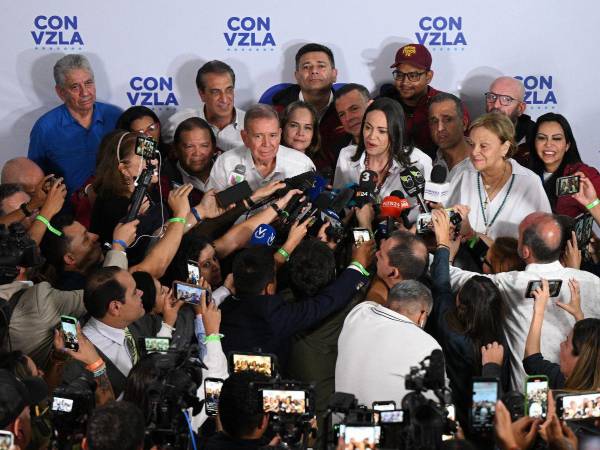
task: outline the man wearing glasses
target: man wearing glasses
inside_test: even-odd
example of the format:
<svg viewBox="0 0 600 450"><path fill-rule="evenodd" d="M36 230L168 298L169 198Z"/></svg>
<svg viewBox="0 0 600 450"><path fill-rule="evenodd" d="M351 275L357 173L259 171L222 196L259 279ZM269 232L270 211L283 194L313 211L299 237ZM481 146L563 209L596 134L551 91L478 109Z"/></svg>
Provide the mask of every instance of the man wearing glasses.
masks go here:
<svg viewBox="0 0 600 450"><path fill-rule="evenodd" d="M506 76L502 76L493 81L490 86L489 91L485 93L486 112L499 112L509 117L515 126L516 131L515 137L518 147L517 151L513 158L526 167L528 166L530 148L529 136L535 124L531 119L529 115L525 114L526 104L523 100L525 92L525 87L521 81L511 77Z"/></svg>
<svg viewBox="0 0 600 450"><path fill-rule="evenodd" d="M394 69L392 73L394 78L394 89L387 92L382 92L382 96L392 98L400 102L403 107L406 118L406 131L405 140L426 153L434 160L437 147L430 135L428 120L428 107L429 99L436 95L439 91L429 86L434 73L431 69L432 59L431 55L425 46L418 44L409 44L400 48L396 54L395 61L390 67ZM468 124L470 119L467 111L463 104L464 120Z"/></svg>

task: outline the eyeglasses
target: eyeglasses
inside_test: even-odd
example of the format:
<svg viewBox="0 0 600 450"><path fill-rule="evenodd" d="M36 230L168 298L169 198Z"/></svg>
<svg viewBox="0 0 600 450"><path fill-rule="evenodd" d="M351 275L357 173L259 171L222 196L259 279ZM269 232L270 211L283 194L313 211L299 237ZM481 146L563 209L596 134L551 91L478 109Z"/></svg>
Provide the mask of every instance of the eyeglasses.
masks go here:
<svg viewBox="0 0 600 450"><path fill-rule="evenodd" d="M421 76L427 72L428 71L418 72L410 72L408 73L402 72L398 70L394 70L392 73L394 79L396 80L403 81L405 78L409 78L407 79L412 82L416 82L420 80Z"/></svg>
<svg viewBox="0 0 600 450"><path fill-rule="evenodd" d="M156 122L154 122L144 129L137 130L133 130L134 132L138 132L146 135L149 133L150 133L154 132L158 130L160 125Z"/></svg>
<svg viewBox="0 0 600 450"><path fill-rule="evenodd" d="M501 105L504 106L508 106L514 101L520 102L520 101L510 96L506 95L500 95L492 92L488 92L484 94L485 98L488 103L494 103L499 99Z"/></svg>

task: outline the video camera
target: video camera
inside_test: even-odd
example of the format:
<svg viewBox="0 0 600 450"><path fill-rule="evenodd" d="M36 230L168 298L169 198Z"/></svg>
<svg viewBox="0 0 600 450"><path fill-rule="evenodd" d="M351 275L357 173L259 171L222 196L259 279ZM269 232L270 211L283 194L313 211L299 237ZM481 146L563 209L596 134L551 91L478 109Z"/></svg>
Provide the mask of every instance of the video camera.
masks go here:
<svg viewBox="0 0 600 450"><path fill-rule="evenodd" d="M36 242L30 238L24 226L20 222L10 224L7 228L4 224L0 224L0 284L7 284L14 281L19 272L18 267L23 267L27 268L41 265L45 260L40 254Z"/></svg>
<svg viewBox="0 0 600 450"><path fill-rule="evenodd" d="M137 137L135 149L135 154L140 156L145 160L146 166L145 168L136 179L136 186L131 198L129 211L123 220L124 224L130 222L136 219L148 188L157 169L152 161L160 158L160 154L158 150L158 143L153 139L149 137L141 135Z"/></svg>

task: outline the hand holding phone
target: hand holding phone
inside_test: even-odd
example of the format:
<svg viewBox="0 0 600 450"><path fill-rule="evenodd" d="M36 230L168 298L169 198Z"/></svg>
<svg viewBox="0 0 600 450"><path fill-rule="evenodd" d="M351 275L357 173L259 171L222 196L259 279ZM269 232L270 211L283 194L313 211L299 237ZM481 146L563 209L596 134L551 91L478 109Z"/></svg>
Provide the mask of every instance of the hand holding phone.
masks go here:
<svg viewBox="0 0 600 450"><path fill-rule="evenodd" d="M571 175L557 178L556 183L556 195L559 196L570 195L577 194L580 189L580 177L577 175Z"/></svg>
<svg viewBox="0 0 600 450"><path fill-rule="evenodd" d="M216 416L218 411L218 404L221 390L223 384L223 380L218 378L206 378L204 382L205 400L205 404L206 414L209 416Z"/></svg>
<svg viewBox="0 0 600 450"><path fill-rule="evenodd" d="M61 321L61 330L64 341L65 347L72 350L77 351L79 350L79 344L77 336L77 319L73 317L64 315L60 317Z"/></svg>
<svg viewBox="0 0 600 450"><path fill-rule="evenodd" d="M477 432L485 432L493 430L496 404L498 400L499 386L499 380L496 378L474 377L472 381L472 404L470 417L473 430Z"/></svg>
<svg viewBox="0 0 600 450"><path fill-rule="evenodd" d="M525 383L525 414L530 417L544 419L547 417L548 405L548 392L549 386L548 377L544 375L536 375L532 376L528 376Z"/></svg>
<svg viewBox="0 0 600 450"><path fill-rule="evenodd" d="M549 297L558 297L562 286L562 279L553 279L551 280L547 280L549 288ZM538 280L531 280L528 284L526 290L526 298L534 298L533 292L538 289L542 289L542 279Z"/></svg>

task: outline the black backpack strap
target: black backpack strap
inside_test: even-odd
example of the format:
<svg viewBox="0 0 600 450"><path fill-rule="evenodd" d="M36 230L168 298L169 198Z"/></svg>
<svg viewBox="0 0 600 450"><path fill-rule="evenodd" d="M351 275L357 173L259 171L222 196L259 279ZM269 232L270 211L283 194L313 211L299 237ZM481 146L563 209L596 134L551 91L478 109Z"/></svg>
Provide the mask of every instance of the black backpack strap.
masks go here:
<svg viewBox="0 0 600 450"><path fill-rule="evenodd" d="M5 339L8 338L8 346L10 351L12 351L12 345L10 341L9 330L9 326L12 315L21 298L27 289L28 288L24 288L14 293L9 300L5 301L0 301L0 346L4 346Z"/></svg>

